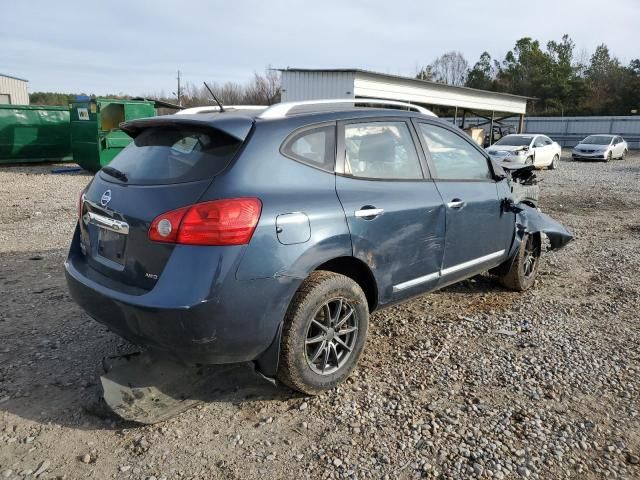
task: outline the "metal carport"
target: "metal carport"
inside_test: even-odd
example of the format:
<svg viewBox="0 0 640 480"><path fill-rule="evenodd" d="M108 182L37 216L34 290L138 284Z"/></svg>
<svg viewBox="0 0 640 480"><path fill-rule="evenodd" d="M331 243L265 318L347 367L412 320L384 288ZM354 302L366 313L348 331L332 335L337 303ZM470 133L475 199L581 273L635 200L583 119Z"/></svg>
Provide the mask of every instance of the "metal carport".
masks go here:
<svg viewBox="0 0 640 480"><path fill-rule="evenodd" d="M454 123L464 129L467 115L471 114L484 119L479 125L490 124L489 131L493 131L493 126L510 117L519 116L518 132L522 133L524 126L524 118L529 97L456 86L395 75L357 69L312 69L289 68L280 70L282 74L282 102L337 98L373 98L408 102L428 107L433 106L449 107L454 109Z"/></svg>

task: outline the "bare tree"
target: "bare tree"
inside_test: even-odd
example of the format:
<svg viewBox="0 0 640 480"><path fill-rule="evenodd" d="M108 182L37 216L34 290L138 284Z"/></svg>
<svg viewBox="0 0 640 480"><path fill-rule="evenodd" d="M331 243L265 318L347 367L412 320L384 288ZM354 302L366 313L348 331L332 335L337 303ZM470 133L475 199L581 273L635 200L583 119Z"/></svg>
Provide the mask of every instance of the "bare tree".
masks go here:
<svg viewBox="0 0 640 480"><path fill-rule="evenodd" d="M427 66L421 68L417 70L416 77L417 79L431 81L434 79L434 73L431 65L427 65Z"/></svg>
<svg viewBox="0 0 640 480"><path fill-rule="evenodd" d="M225 105L241 105L245 104L256 105L270 105L280 101L281 93L281 82L279 72L268 68L264 74L254 73L254 77L246 84L231 82L221 83L213 81L207 81L216 97ZM204 85L195 84L187 81L182 89L182 106L187 107L217 105ZM163 94L150 94L146 97L161 99L175 102L175 99L165 99Z"/></svg>
<svg viewBox="0 0 640 480"><path fill-rule="evenodd" d="M271 105L280 101L281 93L281 81L279 73L272 69L267 69L264 75L260 75L255 71L253 79L246 88L245 93L245 97L246 103L258 105Z"/></svg>
<svg viewBox="0 0 640 480"><path fill-rule="evenodd" d="M453 51L446 53L434 60L429 67L433 80L451 85L460 86L465 84L469 68L469 64L461 52Z"/></svg>

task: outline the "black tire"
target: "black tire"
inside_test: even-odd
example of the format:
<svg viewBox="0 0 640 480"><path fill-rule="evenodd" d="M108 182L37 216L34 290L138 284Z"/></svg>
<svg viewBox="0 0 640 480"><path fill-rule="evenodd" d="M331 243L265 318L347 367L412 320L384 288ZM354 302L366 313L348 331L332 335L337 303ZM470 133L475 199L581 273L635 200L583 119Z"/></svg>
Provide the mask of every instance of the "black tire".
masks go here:
<svg viewBox="0 0 640 480"><path fill-rule="evenodd" d="M525 165L534 165L534 162L533 157L529 156L531 157L527 157L525 161Z"/></svg>
<svg viewBox="0 0 640 480"><path fill-rule="evenodd" d="M549 167L550 170L553 170L557 169L559 160L559 156L557 155L556 154L553 158L551 163Z"/></svg>
<svg viewBox="0 0 640 480"><path fill-rule="evenodd" d="M541 253L541 239L539 234L530 235L526 234L522 240L515 256L510 260L508 264L504 264L496 269L496 273L498 273L500 282L507 288L516 291L524 291L532 287L537 276Z"/></svg>
<svg viewBox="0 0 640 480"><path fill-rule="evenodd" d="M612 152L610 151L607 156L605 162L609 162L611 161L613 157L612 156Z"/></svg>
<svg viewBox="0 0 640 480"><path fill-rule="evenodd" d="M628 153L628 150L625 149L622 154L621 159L621 160L625 160L626 157Z"/></svg>
<svg viewBox="0 0 640 480"><path fill-rule="evenodd" d="M315 271L305 280L294 296L284 320L277 378L293 389L309 395L316 395L335 387L346 379L355 367L364 347L368 328L369 314L367 299L359 285L349 277L328 271ZM341 331L345 332L356 327L351 332L340 335ZM313 359L321 349L320 358ZM335 331L333 325L339 326ZM324 340L317 339L324 336ZM349 316L349 308L352 312Z"/></svg>

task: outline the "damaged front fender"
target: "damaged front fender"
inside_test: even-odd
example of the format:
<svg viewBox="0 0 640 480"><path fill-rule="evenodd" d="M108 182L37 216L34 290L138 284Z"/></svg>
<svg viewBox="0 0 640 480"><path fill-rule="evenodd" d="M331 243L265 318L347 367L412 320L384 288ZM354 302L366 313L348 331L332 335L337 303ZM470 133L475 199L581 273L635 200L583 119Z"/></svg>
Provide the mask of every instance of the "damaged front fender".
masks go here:
<svg viewBox="0 0 640 480"><path fill-rule="evenodd" d="M572 233L563 225L537 209L523 203L508 203L507 208L516 214L516 234L514 242L512 246L511 255L516 251L520 243L526 234L544 233L548 238L550 243L549 250L559 249L565 246L574 238Z"/></svg>

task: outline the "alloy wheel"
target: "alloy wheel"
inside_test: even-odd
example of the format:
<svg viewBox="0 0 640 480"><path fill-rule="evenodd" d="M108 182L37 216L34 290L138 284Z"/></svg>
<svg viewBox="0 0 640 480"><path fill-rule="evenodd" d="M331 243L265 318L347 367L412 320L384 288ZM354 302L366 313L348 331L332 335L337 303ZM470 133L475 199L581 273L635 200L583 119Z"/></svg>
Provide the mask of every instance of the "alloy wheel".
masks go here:
<svg viewBox="0 0 640 480"><path fill-rule="evenodd" d="M538 260L540 254L538 245L537 245L533 235L529 235L526 242L525 248L525 252L523 262L523 272L525 277L529 277L535 272L536 264Z"/></svg>
<svg viewBox="0 0 640 480"><path fill-rule="evenodd" d="M335 372L343 366L351 355L355 347L358 335L358 319L355 309L343 298L334 298L320 306L310 321L305 338L305 357L308 365L316 374L327 375Z"/></svg>

